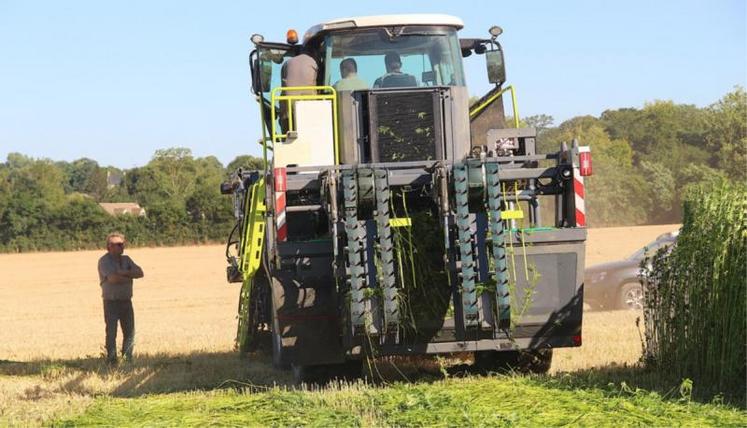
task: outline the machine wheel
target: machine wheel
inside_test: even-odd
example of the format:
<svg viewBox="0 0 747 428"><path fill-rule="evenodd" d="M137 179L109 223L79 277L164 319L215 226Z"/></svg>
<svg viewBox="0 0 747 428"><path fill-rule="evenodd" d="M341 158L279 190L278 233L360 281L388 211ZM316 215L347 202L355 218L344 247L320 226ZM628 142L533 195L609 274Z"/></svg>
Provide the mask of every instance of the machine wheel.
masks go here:
<svg viewBox="0 0 747 428"><path fill-rule="evenodd" d="M638 283L626 283L620 287L616 306L618 309L637 310L642 310L644 306L644 299L642 286Z"/></svg>
<svg viewBox="0 0 747 428"><path fill-rule="evenodd" d="M334 380L352 381L361 377L362 371L362 360L350 360L343 363L336 364L314 365L291 365L294 381L298 384L304 383L322 385Z"/></svg>
<svg viewBox="0 0 747 428"><path fill-rule="evenodd" d="M290 368L290 365L282 361L282 338L276 309L273 303L272 306L272 326L271 330L272 342L272 362L274 368L285 370ZM271 300L274 302L274 299Z"/></svg>
<svg viewBox="0 0 747 428"><path fill-rule="evenodd" d="M474 353L475 365L478 369L485 371L502 372L507 372L514 370L523 373L529 373L542 374L548 372L551 365L553 352L552 349L542 349L540 350L506 351L479 351Z"/></svg>

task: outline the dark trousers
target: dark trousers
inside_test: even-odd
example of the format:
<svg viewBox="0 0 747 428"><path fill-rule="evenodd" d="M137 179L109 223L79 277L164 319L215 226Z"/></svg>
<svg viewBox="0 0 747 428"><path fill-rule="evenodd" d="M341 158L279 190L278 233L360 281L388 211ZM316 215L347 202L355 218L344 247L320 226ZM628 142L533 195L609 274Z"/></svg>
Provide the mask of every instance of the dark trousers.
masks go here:
<svg viewBox="0 0 747 428"><path fill-rule="evenodd" d="M120 324L122 329L123 337L122 355L128 358L132 358L135 331L134 324L134 313L131 300L104 300L104 315L106 327L106 342L107 358L111 360L116 359L116 347L117 325Z"/></svg>

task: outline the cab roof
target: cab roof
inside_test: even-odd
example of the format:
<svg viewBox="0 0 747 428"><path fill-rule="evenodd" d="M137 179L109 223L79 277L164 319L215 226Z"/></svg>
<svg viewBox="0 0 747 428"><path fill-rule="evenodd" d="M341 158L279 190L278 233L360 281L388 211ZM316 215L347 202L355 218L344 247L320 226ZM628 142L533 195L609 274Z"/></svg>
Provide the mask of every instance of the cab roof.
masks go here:
<svg viewBox="0 0 747 428"><path fill-rule="evenodd" d="M399 15L386 15L344 18L333 19L324 23L318 24L308 29L304 36L304 43L309 40L322 33L334 30L371 27L382 27L416 25L441 26L450 26L459 30L465 25L461 19L453 16L442 14L401 14Z"/></svg>

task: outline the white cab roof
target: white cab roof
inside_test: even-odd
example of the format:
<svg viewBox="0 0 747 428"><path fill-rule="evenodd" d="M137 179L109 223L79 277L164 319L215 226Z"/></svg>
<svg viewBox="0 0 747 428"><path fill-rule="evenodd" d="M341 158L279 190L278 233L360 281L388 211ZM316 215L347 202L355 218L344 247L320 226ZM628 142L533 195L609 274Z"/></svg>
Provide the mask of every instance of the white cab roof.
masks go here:
<svg viewBox="0 0 747 428"><path fill-rule="evenodd" d="M304 35L304 42L321 32L332 30L371 27L414 25L449 26L458 29L463 28L464 24L461 19L453 16L441 14L403 14L399 15L388 15L342 18L332 20L311 27Z"/></svg>

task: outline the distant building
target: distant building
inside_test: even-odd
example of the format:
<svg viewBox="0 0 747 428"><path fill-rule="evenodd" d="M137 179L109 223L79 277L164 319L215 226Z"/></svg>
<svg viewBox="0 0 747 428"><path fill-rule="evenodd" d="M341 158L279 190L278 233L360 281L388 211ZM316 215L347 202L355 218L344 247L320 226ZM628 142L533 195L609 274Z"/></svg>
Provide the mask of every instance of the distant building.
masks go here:
<svg viewBox="0 0 747 428"><path fill-rule="evenodd" d="M114 187L120 186L122 182L124 177L124 173L119 171L108 169L107 172L107 187L110 189Z"/></svg>
<svg viewBox="0 0 747 428"><path fill-rule="evenodd" d="M125 202L121 203L99 203L102 209L103 209L109 214L115 216L122 215L145 216L147 211L144 208L140 207L138 203L130 202Z"/></svg>

